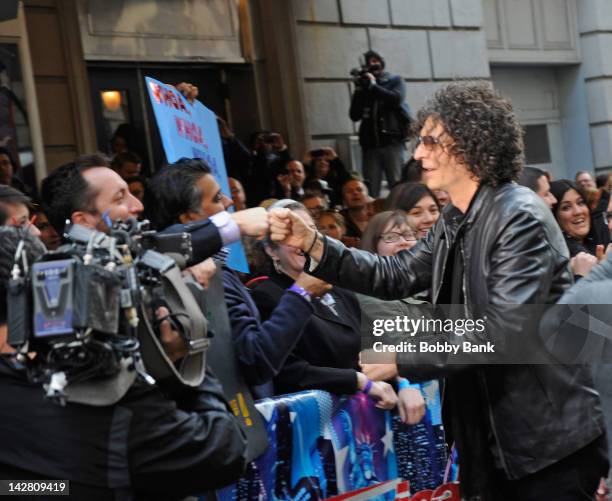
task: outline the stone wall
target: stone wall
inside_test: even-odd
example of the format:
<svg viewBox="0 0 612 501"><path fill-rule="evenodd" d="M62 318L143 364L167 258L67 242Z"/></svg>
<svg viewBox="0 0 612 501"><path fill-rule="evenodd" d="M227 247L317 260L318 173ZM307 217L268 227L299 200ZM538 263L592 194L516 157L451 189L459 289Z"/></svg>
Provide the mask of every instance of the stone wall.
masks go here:
<svg viewBox="0 0 612 501"><path fill-rule="evenodd" d="M356 132L358 124L351 123L348 114L352 90L350 70L359 65L359 56L369 49L379 51L386 59L388 71L403 76L407 86L407 101L414 113L433 92L443 84L456 78L486 78L490 76L485 33L482 28L483 20L481 0L293 0L293 13L297 27L297 44L303 80L303 86L307 117L307 129L313 144L337 144Z"/></svg>
<svg viewBox="0 0 612 501"><path fill-rule="evenodd" d="M612 2L608 0L579 0L578 7L579 29L581 40L584 76L585 78L592 146L596 170L601 171L612 168L612 59L610 55L612 51Z"/></svg>

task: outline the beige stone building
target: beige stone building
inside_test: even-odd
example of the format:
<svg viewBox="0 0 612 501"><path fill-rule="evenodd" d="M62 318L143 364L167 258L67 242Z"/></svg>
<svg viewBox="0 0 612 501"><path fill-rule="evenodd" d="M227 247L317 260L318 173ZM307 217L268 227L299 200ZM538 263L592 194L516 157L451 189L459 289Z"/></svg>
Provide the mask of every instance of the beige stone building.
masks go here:
<svg viewBox="0 0 612 501"><path fill-rule="evenodd" d="M357 168L361 164L355 124L347 117L352 87L349 71L359 64L359 56L370 48L385 54L388 69L406 80L408 105L415 111L438 87L457 78L491 79L494 85L511 97L526 132L527 162L549 170L556 177L572 177L577 170L587 169L602 172L612 168L612 58L612 1L604 0L24 0L20 2L5 0L0 8L0 54L0 86L11 91L0 94L0 140L18 151L23 165L33 161L39 179L56 166L82 152L108 151L110 138L119 123L130 124L138 151L151 171L163 161L160 140L145 96L144 75L172 83L188 80L199 86L201 100L230 123L239 137L247 142L250 132L260 129L280 130L296 156L312 146L333 145L345 160Z"/></svg>

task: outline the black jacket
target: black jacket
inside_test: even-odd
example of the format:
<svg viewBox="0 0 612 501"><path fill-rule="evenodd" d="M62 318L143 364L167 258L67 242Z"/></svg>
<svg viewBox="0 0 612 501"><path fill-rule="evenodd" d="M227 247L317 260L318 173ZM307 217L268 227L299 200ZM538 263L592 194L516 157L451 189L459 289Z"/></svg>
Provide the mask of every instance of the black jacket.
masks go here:
<svg viewBox="0 0 612 501"><path fill-rule="evenodd" d="M274 380L275 394L290 393L310 389L319 389L342 394L350 394L357 391L357 378L356 371L359 370L358 359L360 348L360 310L358 302L353 293L334 287L330 293L335 301L334 308L338 314L337 316L317 298L312 301L314 313L305 324L302 335L295 348ZM263 320L269 319L287 289L293 282L288 276L274 273L269 279L259 284L252 292L253 299L258 307Z"/></svg>
<svg viewBox="0 0 612 501"><path fill-rule="evenodd" d="M177 400L166 398L158 388L137 381L117 404L103 408L69 403L64 408L45 400L42 387L28 382L24 371L16 368L5 359L0 359L0 393L3 402L0 408L0 479L70 479L70 499L103 500L173 500L221 487L238 479L244 467L245 438L227 405L217 380L209 374L198 389L189 389Z"/></svg>
<svg viewBox="0 0 612 501"><path fill-rule="evenodd" d="M353 94L349 114L352 121L361 121L359 129L360 146L365 149L369 149L386 146L403 142L407 138L410 119L410 112L408 106L405 102L406 93L405 84L402 77L385 72L377 79L376 83L365 89L358 87Z"/></svg>
<svg viewBox="0 0 612 501"><path fill-rule="evenodd" d="M463 291L467 305L554 304L572 283L568 262L568 251L559 227L541 200L530 190L512 183L495 188L484 186L477 193L469 211L458 226L452 218L452 206L447 207L429 235L412 249L391 257L381 257L362 251L345 248L340 242L326 238L323 260L311 273L329 282L349 289L387 299L408 297L431 287L434 304L438 299L451 246L461 231L465 233L457 242L464 259ZM419 358L405 354L397 357L401 372L412 380L446 376L455 401L464 404L453 408L453 417L462 431L476 428L481 422L491 436L492 444L508 477L514 479L536 472L585 446L603 433L604 427L599 398L593 387L589 370L582 366L540 365L485 365L469 367L441 363L418 367ZM487 319L485 332L503 336L520 336L534 318L524 317L521 307L513 307L512 320L495 315ZM470 494L481 492L480 487L465 480L466 464L462 466L462 487ZM469 457L471 442L458 436L459 457ZM470 385L465 384L465 374L471 374ZM477 410L469 404L479 402Z"/></svg>

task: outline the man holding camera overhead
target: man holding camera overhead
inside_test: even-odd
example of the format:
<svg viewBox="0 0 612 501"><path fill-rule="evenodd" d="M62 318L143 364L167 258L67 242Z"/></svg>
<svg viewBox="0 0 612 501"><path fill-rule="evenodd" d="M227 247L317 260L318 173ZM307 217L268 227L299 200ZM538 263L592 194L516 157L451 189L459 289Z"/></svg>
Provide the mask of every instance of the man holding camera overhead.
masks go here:
<svg viewBox="0 0 612 501"><path fill-rule="evenodd" d="M364 54L365 63L362 67L351 71L356 89L353 95L349 114L352 121L361 121L359 129L359 138L363 153L363 176L369 183L369 193L376 199L379 195L384 170L389 188L400 180L400 171L407 158L404 143L408 136L410 118L408 105L404 102L406 90L401 76L391 74L385 71L385 59L378 53L371 50Z"/></svg>

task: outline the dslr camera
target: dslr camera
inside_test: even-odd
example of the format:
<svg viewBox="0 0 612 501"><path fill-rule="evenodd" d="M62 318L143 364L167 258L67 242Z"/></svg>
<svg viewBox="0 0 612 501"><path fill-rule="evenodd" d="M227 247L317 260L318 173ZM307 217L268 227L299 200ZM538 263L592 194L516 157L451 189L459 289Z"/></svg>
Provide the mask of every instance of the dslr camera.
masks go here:
<svg viewBox="0 0 612 501"><path fill-rule="evenodd" d="M368 73L373 73L381 70L382 66L380 63L366 64L365 63L360 65L360 67L354 68L350 71L350 75L353 77L353 81L356 86L360 88L365 88L369 87L370 83L370 79L365 75Z"/></svg>
<svg viewBox="0 0 612 501"><path fill-rule="evenodd" d="M190 261L192 256L191 233L160 235L148 229L148 223L131 219L126 222L116 222L107 234L73 224L66 232L67 244L31 263L26 260L22 241L18 246L8 286L8 343L16 349L18 361L26 366L31 380L44 383L48 397L60 403L66 402L66 390L73 384L107 379L123 370L131 372L151 384L168 382L197 387L204 378L205 354L209 344L206 319L191 291L184 282L178 265ZM156 309L165 305L170 312L167 318L187 343L190 352L177 366L168 359L156 333ZM36 352L34 359L27 354Z"/></svg>

